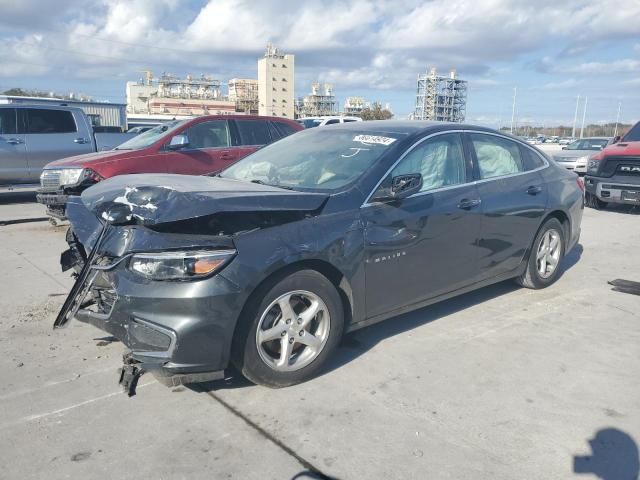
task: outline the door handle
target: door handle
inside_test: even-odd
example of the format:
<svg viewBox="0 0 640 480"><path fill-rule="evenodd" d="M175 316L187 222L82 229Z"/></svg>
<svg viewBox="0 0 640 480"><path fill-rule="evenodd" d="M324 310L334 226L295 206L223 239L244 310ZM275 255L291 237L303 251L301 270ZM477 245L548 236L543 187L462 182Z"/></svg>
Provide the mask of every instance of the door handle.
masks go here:
<svg viewBox="0 0 640 480"><path fill-rule="evenodd" d="M481 199L462 199L456 206L460 209L469 210L478 206L481 204Z"/></svg>
<svg viewBox="0 0 640 480"><path fill-rule="evenodd" d="M7 139L6 143L14 145L24 143L24 141L20 139L16 138L11 138Z"/></svg>
<svg viewBox="0 0 640 480"><path fill-rule="evenodd" d="M88 143L88 140L84 138L77 138L73 140L74 142L75 143L80 144L84 144Z"/></svg>
<svg viewBox="0 0 640 480"><path fill-rule="evenodd" d="M226 159L232 158L232 153L229 151L222 151L221 154L221 158Z"/></svg>
<svg viewBox="0 0 640 480"><path fill-rule="evenodd" d="M543 190L541 186L534 185L527 187L526 193L530 195L536 195L542 192L542 190Z"/></svg>

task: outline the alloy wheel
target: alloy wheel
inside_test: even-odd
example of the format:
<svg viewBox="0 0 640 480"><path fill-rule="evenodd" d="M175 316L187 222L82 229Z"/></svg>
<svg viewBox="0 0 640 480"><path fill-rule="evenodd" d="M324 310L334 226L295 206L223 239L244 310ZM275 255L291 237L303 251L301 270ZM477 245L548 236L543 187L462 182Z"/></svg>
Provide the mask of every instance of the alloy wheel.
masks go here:
<svg viewBox="0 0 640 480"><path fill-rule="evenodd" d="M272 302L261 315L256 332L256 344L259 355L263 362L273 369L281 372L298 370L308 365L316 359L323 349L329 337L331 322L328 308L319 296L311 292L302 290L297 290L283 294Z"/></svg>
<svg viewBox="0 0 640 480"><path fill-rule="evenodd" d="M542 278L549 278L556 271L562 252L562 243L560 233L554 229L549 229L544 234L539 244L536 257L536 262L538 273Z"/></svg>

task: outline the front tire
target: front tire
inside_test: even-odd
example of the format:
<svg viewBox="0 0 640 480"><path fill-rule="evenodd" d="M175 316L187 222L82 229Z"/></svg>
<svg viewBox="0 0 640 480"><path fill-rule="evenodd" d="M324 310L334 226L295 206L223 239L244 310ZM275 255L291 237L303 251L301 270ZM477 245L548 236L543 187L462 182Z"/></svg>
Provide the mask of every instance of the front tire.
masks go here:
<svg viewBox="0 0 640 480"><path fill-rule="evenodd" d="M602 210L606 208L608 204L609 203L600 199L595 195L587 192L586 197L586 202L585 202L587 206L597 210Z"/></svg>
<svg viewBox="0 0 640 480"><path fill-rule="evenodd" d="M334 352L342 336L344 321L342 301L335 287L325 276L314 270L300 270L281 278L273 280L257 292L242 318L232 357L233 362L246 378L254 383L274 388L289 386L305 381L316 375L326 361Z"/></svg>
<svg viewBox="0 0 640 480"><path fill-rule="evenodd" d="M537 234L530 252L526 270L522 276L516 280L522 287L533 289L542 289L554 283L557 279L560 273L560 264L565 252L565 247L564 230L562 225L556 218L549 218L542 226Z"/></svg>

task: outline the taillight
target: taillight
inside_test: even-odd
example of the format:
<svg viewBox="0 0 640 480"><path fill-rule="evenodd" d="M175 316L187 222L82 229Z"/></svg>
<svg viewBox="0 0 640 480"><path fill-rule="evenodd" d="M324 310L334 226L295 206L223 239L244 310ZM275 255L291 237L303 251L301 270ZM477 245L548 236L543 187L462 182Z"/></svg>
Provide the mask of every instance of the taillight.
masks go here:
<svg viewBox="0 0 640 480"><path fill-rule="evenodd" d="M584 179L581 177L577 177L576 181L579 188L582 192L584 195L585 191L585 188Z"/></svg>

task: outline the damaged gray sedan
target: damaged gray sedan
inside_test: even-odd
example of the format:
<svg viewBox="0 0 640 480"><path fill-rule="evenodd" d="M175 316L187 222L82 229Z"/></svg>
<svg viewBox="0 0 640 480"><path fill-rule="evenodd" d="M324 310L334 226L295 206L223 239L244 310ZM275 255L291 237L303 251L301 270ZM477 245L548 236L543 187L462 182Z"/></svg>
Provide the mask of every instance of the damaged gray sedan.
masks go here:
<svg viewBox="0 0 640 480"><path fill-rule="evenodd" d="M149 370L169 385L220 379L231 364L252 382L278 388L312 378L334 354L343 333L512 277L527 288L544 288L558 279L562 257L578 242L583 205L581 179L548 161L540 152L520 140L485 128L438 123L383 121L348 124L304 131L259 150L212 178L171 175L133 175L117 177L96 184L66 207L72 225L66 238L71 248L62 254L62 267L76 270L77 280L54 325L61 328L74 318L111 333L127 346L120 382L133 395L139 375Z"/></svg>

